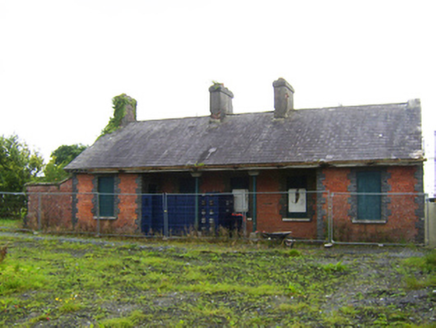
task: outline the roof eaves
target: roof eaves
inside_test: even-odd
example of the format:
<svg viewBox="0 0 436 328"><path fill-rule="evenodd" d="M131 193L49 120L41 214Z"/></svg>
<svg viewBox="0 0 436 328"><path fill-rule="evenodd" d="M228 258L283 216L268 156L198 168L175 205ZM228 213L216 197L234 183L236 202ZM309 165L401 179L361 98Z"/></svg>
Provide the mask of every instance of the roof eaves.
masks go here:
<svg viewBox="0 0 436 328"><path fill-rule="evenodd" d="M202 172L206 171L241 170L254 169L259 170L282 169L300 168L335 167L346 167L369 166L383 166L406 165L415 165L423 162L427 159L422 158L414 159L409 158L405 159L392 159L370 160L331 161L299 162L275 163L238 164L214 165L208 165L162 166L138 167L112 168L92 168L77 170L72 170L73 173L107 173L105 174L122 172L129 173L162 172Z"/></svg>

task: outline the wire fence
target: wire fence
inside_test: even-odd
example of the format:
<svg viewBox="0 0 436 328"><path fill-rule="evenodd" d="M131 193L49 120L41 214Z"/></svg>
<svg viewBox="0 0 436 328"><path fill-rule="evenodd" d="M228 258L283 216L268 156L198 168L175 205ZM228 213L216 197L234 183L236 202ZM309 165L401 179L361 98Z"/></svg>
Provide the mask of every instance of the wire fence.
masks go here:
<svg viewBox="0 0 436 328"><path fill-rule="evenodd" d="M0 193L0 228L14 230L20 229L53 233L65 233L146 237L174 237L199 236L203 237L226 236L248 237L254 232L268 236L269 232L301 241L317 241L335 244L423 244L436 237L430 230L436 220L428 211L428 199L424 193L348 193L312 192L290 188L287 192L260 192L256 193L240 190L228 193L188 194L125 194L50 192L20 193Z"/></svg>
<svg viewBox="0 0 436 328"><path fill-rule="evenodd" d="M20 219L24 217L26 213L26 196L24 193L20 193L0 192L0 219L5 218L16 219Z"/></svg>

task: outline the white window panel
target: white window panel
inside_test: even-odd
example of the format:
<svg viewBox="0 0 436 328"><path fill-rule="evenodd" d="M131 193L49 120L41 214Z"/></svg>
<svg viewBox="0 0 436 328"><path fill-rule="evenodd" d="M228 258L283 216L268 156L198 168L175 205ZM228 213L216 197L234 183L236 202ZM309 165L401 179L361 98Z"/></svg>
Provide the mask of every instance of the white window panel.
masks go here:
<svg viewBox="0 0 436 328"><path fill-rule="evenodd" d="M249 203L248 194L248 190L244 189L233 189L232 191L234 198L234 211L237 212L248 212Z"/></svg>
<svg viewBox="0 0 436 328"><path fill-rule="evenodd" d="M306 189L302 188L298 188L300 189L289 189L288 192L288 211L291 213L305 213L306 211Z"/></svg>

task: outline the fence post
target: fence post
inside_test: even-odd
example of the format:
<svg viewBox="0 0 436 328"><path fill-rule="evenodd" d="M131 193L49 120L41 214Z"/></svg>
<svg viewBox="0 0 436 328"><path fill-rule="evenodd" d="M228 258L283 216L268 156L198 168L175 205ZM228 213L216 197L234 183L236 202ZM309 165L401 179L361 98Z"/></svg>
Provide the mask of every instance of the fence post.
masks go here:
<svg viewBox="0 0 436 328"><path fill-rule="evenodd" d="M198 200L199 192L199 178L201 177L201 173L199 172L194 172L190 174L195 178L195 205L194 212L195 210L194 216L195 214L194 221L194 228L197 233L199 229L199 208L198 210L199 204L199 198Z"/></svg>
<svg viewBox="0 0 436 328"><path fill-rule="evenodd" d="M252 187L253 191L252 204L253 211L252 212L252 230L253 232L257 231L257 176L259 175L259 171L248 171L249 176L253 177L252 178Z"/></svg>
<svg viewBox="0 0 436 328"><path fill-rule="evenodd" d="M333 201L334 193L330 193L330 191L328 191L328 234L328 243L332 243L333 241Z"/></svg>
<svg viewBox="0 0 436 328"><path fill-rule="evenodd" d="M256 175L253 175L252 179L253 187L253 197L252 201L253 211L253 229L252 227L253 232L256 232L257 230L257 179ZM243 228L246 230L246 227ZM245 233L247 232L245 231L244 231Z"/></svg>
<svg viewBox="0 0 436 328"><path fill-rule="evenodd" d="M164 223L164 236L167 237L168 237L168 201L167 194L165 193L163 193L163 205Z"/></svg>
<svg viewBox="0 0 436 328"><path fill-rule="evenodd" d="M41 231L42 225L41 219L42 215L41 210L42 212L42 206L41 193L42 192L38 193L38 231Z"/></svg>
<svg viewBox="0 0 436 328"><path fill-rule="evenodd" d="M100 235L100 215L99 196L100 196L98 192L97 191L96 204L97 224L97 229L96 236L99 237Z"/></svg>
<svg viewBox="0 0 436 328"><path fill-rule="evenodd" d="M424 219L425 231L424 244L425 246L429 246L430 242L430 217L429 210L430 204L428 196L428 194L425 194L425 210Z"/></svg>
<svg viewBox="0 0 436 328"><path fill-rule="evenodd" d="M436 203L428 201L427 204L427 212L428 232L428 246L434 248L436 247Z"/></svg>

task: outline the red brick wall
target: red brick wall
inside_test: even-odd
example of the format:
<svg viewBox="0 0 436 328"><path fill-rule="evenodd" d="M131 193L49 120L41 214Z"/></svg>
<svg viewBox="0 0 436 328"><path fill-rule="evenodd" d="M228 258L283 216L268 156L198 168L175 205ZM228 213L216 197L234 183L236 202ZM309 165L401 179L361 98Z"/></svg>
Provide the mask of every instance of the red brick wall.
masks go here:
<svg viewBox="0 0 436 328"><path fill-rule="evenodd" d="M94 187L93 182L94 176L86 174L77 174L76 177L77 181L76 192L77 192L76 196L77 200L76 207L76 212L77 228L79 231L83 231L96 232L96 223L94 219L93 211L94 207L93 200L93 192Z"/></svg>
<svg viewBox="0 0 436 328"><path fill-rule="evenodd" d="M411 193L415 192L415 184L417 184L417 178L416 180L415 175L417 168L414 166L406 166L404 167L388 167L387 170L390 176L388 182L391 187L390 192L401 193Z"/></svg>
<svg viewBox="0 0 436 328"><path fill-rule="evenodd" d="M419 206L415 201L415 195L394 195L393 193L415 193L415 186L418 182L415 176L417 167L412 166L402 167L395 167L379 168L386 171L388 190L387 196L382 196L382 203L387 201L387 211L385 217L381 219L386 219L386 223L353 223L351 219L357 219L350 215L352 208L351 202L357 202L357 196L353 196L348 193L351 182L350 177L351 170L347 168L328 168L322 170L325 176L324 185L326 190L335 193L332 198L332 213L334 228L334 241L389 242L400 242L413 241L417 233L416 223L419 219L415 213ZM323 209L327 211L327 203L323 205ZM344 191L346 194L336 194Z"/></svg>
<svg viewBox="0 0 436 328"><path fill-rule="evenodd" d="M221 172L205 172L200 179L200 186L199 188L201 193L214 192L225 192L226 190L226 180L229 180L228 174ZM228 193L232 190L227 190Z"/></svg>
<svg viewBox="0 0 436 328"><path fill-rule="evenodd" d="M349 212L351 208L351 205L348 200L349 198L349 194L344 195L335 195L332 199L332 207L334 211L334 231L338 234L345 234L344 229L356 228L351 223L351 219L349 216ZM326 168L321 171L325 178L323 184L326 191L330 191L332 193L347 193L349 192L348 188L350 184L349 174L352 171L348 168ZM326 201L322 207L323 211L328 214L330 210L328 207L328 193L324 193L323 196ZM324 227L328 226L327 218L325 216ZM343 238L338 235L334 238Z"/></svg>
<svg viewBox="0 0 436 328"><path fill-rule="evenodd" d="M415 213L419 206L414 195L404 195L398 196L391 194L396 192L413 193L418 182L416 177L417 167L410 166L406 167L384 167L389 187L390 200L387 204L387 223L353 223L350 214L352 210L351 197L348 193L353 182L350 180L354 169L346 168L323 168L321 174L322 179L317 183L336 195L332 198L335 233L343 234L335 236L335 240L346 237L351 241L366 241L375 236L394 236L401 241L413 240L417 233L416 223L419 219ZM287 170L262 170L257 178L257 192L272 192L268 194L258 194L257 199L257 230L270 232L279 231L292 231L293 237L317 239L317 211L316 195L313 195L313 212L310 222L282 221L287 212L286 179ZM43 227L57 227L64 229L73 229L73 178L60 184L46 185L29 185L26 190L29 194L28 205L28 222L31 227L37 227L38 209L38 192L50 193L41 197L42 221ZM100 220L102 232L132 233L139 230L140 221L137 195L139 174L118 174L117 178L116 191L127 195L118 196L116 212L117 220ZM77 174L75 178L76 203L75 214L77 221L76 230L96 232L96 221L94 217L95 198L93 194L96 176L88 174ZM230 178L235 174L219 172L205 172L200 179L200 192L230 192ZM164 192L178 192L178 175L170 174L160 174L160 190ZM327 198L327 191L322 195L325 201L320 207L325 213L329 213ZM251 222L247 222L247 231L250 232L252 228ZM252 177L249 177L250 186L252 190ZM252 206L252 195L249 201ZM277 192L282 190L283 194Z"/></svg>
<svg viewBox="0 0 436 328"><path fill-rule="evenodd" d="M117 232L128 233L132 233L138 230L139 228L135 222L138 218L137 207L138 209L137 197L139 196L136 195L138 187L136 180L139 176L136 174L118 174L119 182L118 188L120 193L118 206L119 212L117 219L112 222L113 227Z"/></svg>
<svg viewBox="0 0 436 328"><path fill-rule="evenodd" d="M100 231L103 233L135 233L139 228L137 224L138 216L138 208L137 197L138 185L136 180L139 176L136 174L119 174L115 175L117 183L115 192L122 194L115 199L116 206L115 211L116 219L100 219ZM97 232L97 220L94 218L95 214L95 196L93 192L96 176L85 174L76 175L77 179L77 225L79 230Z"/></svg>
<svg viewBox="0 0 436 328"><path fill-rule="evenodd" d="M28 195L28 203L27 224L30 229L38 229L38 213L40 210L41 228L44 230L48 230L53 231L58 229L67 230L72 230L72 178L59 183L53 184L34 184L26 186L26 191Z"/></svg>
<svg viewBox="0 0 436 328"><path fill-rule="evenodd" d="M288 224L283 224L282 219L282 215L280 214L281 206L280 201L282 197L279 193L275 194L258 194L257 199L257 230L260 231L272 232L277 231L287 231L291 229ZM266 172L261 172L257 178L257 192L276 192L280 190L279 178L277 172L271 171L264 171Z"/></svg>
<svg viewBox="0 0 436 328"><path fill-rule="evenodd" d="M307 194L307 199L312 198L313 211L314 215L310 219L310 221L283 221L284 216L287 211L287 202L286 187L283 186L284 175L284 171L262 171L257 178L257 188L258 192L271 192L271 194L259 194L257 198L257 230L269 232L291 231L293 237L300 238L316 239L316 194ZM283 193L276 193L280 191Z"/></svg>
<svg viewBox="0 0 436 328"><path fill-rule="evenodd" d="M418 233L416 225L418 219L415 213L419 205L415 200L415 195L392 195L390 203L388 205L388 209L390 213L389 219L384 228L387 233L396 235L402 241L413 241ZM417 168L413 166L407 167L391 167L387 169L390 176L388 182L391 187L390 193L415 193L415 184L417 184L417 180L415 177L415 173Z"/></svg>
<svg viewBox="0 0 436 328"><path fill-rule="evenodd" d="M350 172L350 168L326 168L321 171L325 177L324 183L325 189L334 192L348 192L348 187L350 183L349 176Z"/></svg>

